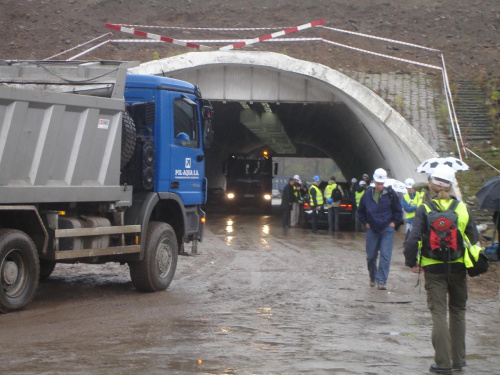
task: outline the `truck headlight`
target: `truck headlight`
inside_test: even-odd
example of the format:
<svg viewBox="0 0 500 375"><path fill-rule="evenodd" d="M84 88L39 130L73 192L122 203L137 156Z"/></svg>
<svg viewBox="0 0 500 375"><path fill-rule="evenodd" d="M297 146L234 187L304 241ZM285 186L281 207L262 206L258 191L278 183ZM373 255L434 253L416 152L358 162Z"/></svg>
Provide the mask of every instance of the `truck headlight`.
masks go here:
<svg viewBox="0 0 500 375"><path fill-rule="evenodd" d="M233 199L235 198L235 194L233 193L227 193L227 198L229 199Z"/></svg>
<svg viewBox="0 0 500 375"><path fill-rule="evenodd" d="M272 196L271 194L265 194L264 197L265 200L271 200Z"/></svg>

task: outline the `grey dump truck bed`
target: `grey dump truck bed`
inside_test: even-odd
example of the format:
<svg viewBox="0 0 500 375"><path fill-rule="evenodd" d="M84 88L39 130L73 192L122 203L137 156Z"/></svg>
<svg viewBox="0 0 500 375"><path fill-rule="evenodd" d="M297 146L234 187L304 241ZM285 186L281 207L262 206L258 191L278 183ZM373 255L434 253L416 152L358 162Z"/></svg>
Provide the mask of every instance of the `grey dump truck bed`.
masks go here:
<svg viewBox="0 0 500 375"><path fill-rule="evenodd" d="M0 204L103 201L115 202L119 205L130 205L132 190L120 185L121 120L124 107L123 95L127 68L135 64L118 62L22 62L0 61Z"/></svg>

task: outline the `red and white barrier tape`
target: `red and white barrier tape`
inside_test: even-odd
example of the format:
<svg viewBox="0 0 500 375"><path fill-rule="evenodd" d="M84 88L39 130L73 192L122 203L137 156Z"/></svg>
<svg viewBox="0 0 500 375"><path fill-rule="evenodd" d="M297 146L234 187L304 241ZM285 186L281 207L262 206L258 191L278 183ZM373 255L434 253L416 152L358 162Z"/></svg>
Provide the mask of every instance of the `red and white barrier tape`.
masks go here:
<svg viewBox="0 0 500 375"><path fill-rule="evenodd" d="M273 30L285 28L291 28L291 26L266 27L251 27L229 28L224 28L202 27L194 27L172 26L162 26L144 25L122 24L115 24L121 26L132 28L153 28L162 29L183 30L187 30L210 31L254 31L269 30Z"/></svg>
<svg viewBox="0 0 500 375"><path fill-rule="evenodd" d="M71 48L57 54L56 54L44 59L45 60L49 60L61 55L62 55L71 51L79 48L85 45L93 42L104 37L105 36L113 34L110 32L107 33L92 39L88 41Z"/></svg>
<svg viewBox="0 0 500 375"><path fill-rule="evenodd" d="M211 48L209 47L194 43L186 42L171 38L159 35L146 32L132 28L123 27L115 24L109 24L109 23L105 25L107 28L119 31L152 39L173 44L201 50L211 50Z"/></svg>
<svg viewBox="0 0 500 375"><path fill-rule="evenodd" d="M272 39L292 33L323 24L326 20L322 19L313 22L298 26L289 28L270 34L259 37L230 45L219 48L220 51L225 51L243 47L249 45L268 40Z"/></svg>
<svg viewBox="0 0 500 375"><path fill-rule="evenodd" d="M131 24L115 24L119 26L132 27L165 29L178 30L186 30L209 31L249 31L272 30L283 28L291 28L290 26L268 27L243 27L225 28L203 27L194 27L172 26L137 25ZM381 37L335 28L319 25L320 28L338 32L367 38L377 40L390 42L396 44L422 49L435 52L440 52L440 50L419 45Z"/></svg>
<svg viewBox="0 0 500 375"><path fill-rule="evenodd" d="M345 48L357 51L376 56L421 66L431 68L431 69L442 70L442 67L407 59L400 58L392 56L358 48L335 42L321 38L274 38L276 39L264 40L264 42L323 42ZM179 40L188 43L240 43L246 40L234 40L226 39L224 40ZM162 42L157 40L143 40L121 39L111 40L107 41L113 43L157 43Z"/></svg>
<svg viewBox="0 0 500 375"><path fill-rule="evenodd" d="M404 62L425 67L432 68L430 69L442 70L442 67L428 64L406 59L391 56L362 49L331 41L324 39L322 39L323 42L334 45L353 50L376 56L382 57L402 62Z"/></svg>
<svg viewBox="0 0 500 375"><path fill-rule="evenodd" d="M430 51L437 52L442 52L439 50L435 49L410 43L400 41L386 38L379 37L361 33L355 32L324 26L319 26L322 28L347 34L359 36L363 37L377 40L390 42L396 44L404 45L416 48L423 49Z"/></svg>

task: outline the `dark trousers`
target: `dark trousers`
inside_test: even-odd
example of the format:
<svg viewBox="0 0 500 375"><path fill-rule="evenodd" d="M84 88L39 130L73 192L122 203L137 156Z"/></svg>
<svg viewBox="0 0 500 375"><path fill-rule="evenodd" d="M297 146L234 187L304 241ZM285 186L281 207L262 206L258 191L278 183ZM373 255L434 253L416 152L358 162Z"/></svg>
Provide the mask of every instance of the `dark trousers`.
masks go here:
<svg viewBox="0 0 500 375"><path fill-rule="evenodd" d="M427 271L425 273L425 288L427 292L427 301L428 307L431 313L433 323L432 330L432 342L435 352L435 363L440 368L451 368L453 364L457 365L463 363L466 358L465 338L466 324L465 318L467 297L466 272L434 274ZM449 322L447 318L449 310Z"/></svg>
<svg viewBox="0 0 500 375"><path fill-rule="evenodd" d="M320 212L320 210L318 210L314 207L313 206L312 211L311 224L312 230L315 234L318 230L318 219Z"/></svg>
<svg viewBox="0 0 500 375"><path fill-rule="evenodd" d="M291 206L289 205L283 207L283 227L288 227L290 226L291 212Z"/></svg>
<svg viewBox="0 0 500 375"><path fill-rule="evenodd" d="M328 210L328 228L330 232L334 229L336 230L334 231L339 231L339 215L340 207L329 207Z"/></svg>

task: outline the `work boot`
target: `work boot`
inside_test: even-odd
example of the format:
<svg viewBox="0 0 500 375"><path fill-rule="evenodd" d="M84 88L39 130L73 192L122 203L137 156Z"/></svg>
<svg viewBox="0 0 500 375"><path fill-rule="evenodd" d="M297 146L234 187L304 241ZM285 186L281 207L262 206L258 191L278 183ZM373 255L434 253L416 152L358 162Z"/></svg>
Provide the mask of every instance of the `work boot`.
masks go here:
<svg viewBox="0 0 500 375"><path fill-rule="evenodd" d="M454 364L452 365L452 369L455 371L462 371L463 367L467 366L466 365L466 361L462 361L464 362L458 364Z"/></svg>
<svg viewBox="0 0 500 375"><path fill-rule="evenodd" d="M430 367L430 372L433 372L442 374L446 374L451 375L453 370L451 369L453 368L439 368L436 364L432 364Z"/></svg>

